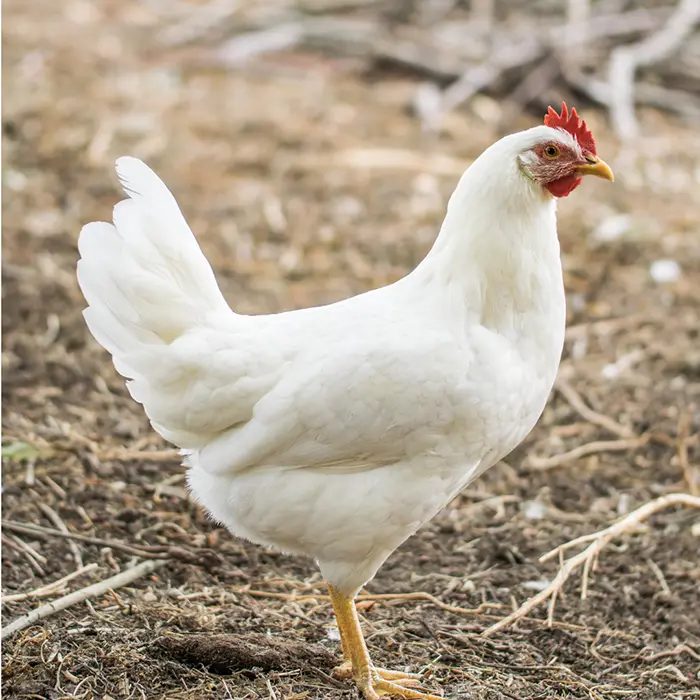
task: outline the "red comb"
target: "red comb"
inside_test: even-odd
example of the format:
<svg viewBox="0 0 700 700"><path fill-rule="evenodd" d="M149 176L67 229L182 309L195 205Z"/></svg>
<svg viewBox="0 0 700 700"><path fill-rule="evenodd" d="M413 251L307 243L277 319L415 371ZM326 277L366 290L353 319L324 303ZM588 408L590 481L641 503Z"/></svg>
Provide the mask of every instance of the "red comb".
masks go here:
<svg viewBox="0 0 700 700"><path fill-rule="evenodd" d="M596 155L596 145L594 137L588 129L584 120L581 121L574 107L569 115L566 103L562 101L562 110L560 115L549 105L548 112L544 118L544 125L551 127L564 129L576 138L583 151L587 152L593 155Z"/></svg>

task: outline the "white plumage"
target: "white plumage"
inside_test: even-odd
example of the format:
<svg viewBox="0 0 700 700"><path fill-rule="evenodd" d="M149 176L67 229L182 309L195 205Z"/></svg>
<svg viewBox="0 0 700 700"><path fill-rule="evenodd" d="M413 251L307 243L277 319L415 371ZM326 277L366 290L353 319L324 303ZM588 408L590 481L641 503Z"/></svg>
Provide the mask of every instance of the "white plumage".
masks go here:
<svg viewBox="0 0 700 700"><path fill-rule="evenodd" d="M512 450L532 428L543 409L556 374L564 337L565 303L555 218L555 200L527 172L534 146L549 141L575 149L576 139L561 129L541 126L504 138L488 149L465 173L450 200L445 220L433 249L414 271L397 283L332 305L272 315L247 316L234 313L223 299L211 270L169 190L143 162L127 157L117 160L117 172L129 199L115 206L114 224L89 223L80 234L79 282L89 306L84 315L95 338L110 352L134 399L142 404L155 430L185 452L190 487L199 501L234 533L254 542L313 557L336 592L351 599L396 548L451 500L465 485ZM370 697L383 681L373 676L364 692ZM361 663L345 646L345 650L350 665Z"/></svg>

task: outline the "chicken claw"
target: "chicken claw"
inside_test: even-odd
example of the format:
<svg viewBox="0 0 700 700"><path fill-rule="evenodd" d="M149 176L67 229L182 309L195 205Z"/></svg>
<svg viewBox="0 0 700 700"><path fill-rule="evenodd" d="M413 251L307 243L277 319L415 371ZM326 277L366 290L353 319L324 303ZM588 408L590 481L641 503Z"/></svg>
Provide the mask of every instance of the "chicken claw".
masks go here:
<svg viewBox="0 0 700 700"><path fill-rule="evenodd" d="M359 677L356 677L356 682L358 687L362 692L367 700L378 700L382 696L396 696L408 699L419 700L446 700L442 697L422 692L406 686L405 682L395 682L388 680L381 675L380 669L370 668L368 673L363 674ZM415 682L415 679L407 679L410 681ZM391 671L387 673L395 673Z"/></svg>
<svg viewBox="0 0 700 700"><path fill-rule="evenodd" d="M333 671L337 678L345 679L352 678L367 700L378 700L381 696L390 695L416 700L444 700L443 698L412 689L420 683L421 675L378 668L373 665L360 627L359 619L353 598L343 594L333 586L329 584L329 591L340 633L344 662Z"/></svg>
<svg viewBox="0 0 700 700"><path fill-rule="evenodd" d="M420 685L422 680L421 674L390 670L378 667L372 667L372 670L378 674L381 679L395 683L404 687L412 687ZM333 670L333 676L341 680L352 679L354 675L351 661L347 660Z"/></svg>

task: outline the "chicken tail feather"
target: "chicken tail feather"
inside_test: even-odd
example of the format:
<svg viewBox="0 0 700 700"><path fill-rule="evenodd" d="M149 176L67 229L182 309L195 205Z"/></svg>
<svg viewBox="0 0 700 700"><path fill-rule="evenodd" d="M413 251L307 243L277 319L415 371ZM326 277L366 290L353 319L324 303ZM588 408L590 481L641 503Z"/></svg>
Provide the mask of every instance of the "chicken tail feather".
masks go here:
<svg viewBox="0 0 700 700"><path fill-rule="evenodd" d="M89 329L101 345L113 354L116 369L126 376L134 375L124 363L129 355L156 345L169 344L192 328L206 323L214 313L232 313L220 292L212 270L170 191L152 170L141 161L132 157L121 157L116 162L116 170L124 191L130 198L115 205L112 224L97 221L83 227L78 242L81 258L78 264L78 281L89 306L84 312Z"/></svg>

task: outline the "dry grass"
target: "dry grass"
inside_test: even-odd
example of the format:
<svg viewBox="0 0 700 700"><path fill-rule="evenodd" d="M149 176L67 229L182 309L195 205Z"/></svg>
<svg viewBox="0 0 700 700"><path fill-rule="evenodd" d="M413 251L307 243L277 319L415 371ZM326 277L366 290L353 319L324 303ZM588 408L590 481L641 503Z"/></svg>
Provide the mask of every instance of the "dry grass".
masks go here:
<svg viewBox="0 0 700 700"><path fill-rule="evenodd" d="M3 643L3 698L350 698L356 691L327 675L339 651L321 581L311 562L270 553L233 539L187 499L177 460L155 436L100 349L87 336L74 272L77 233L85 221L106 218L118 198L112 158L129 153L146 159L172 187L233 305L243 312L273 311L331 301L394 280L416 263L431 243L459 168L499 135L492 125L471 113L454 115L441 138L428 140L405 108L416 86L408 76L353 74L346 64L306 53L268 59L239 72L219 73L192 66L186 56L150 45L152 14L136 0L10 0L4 4L4 175L3 518L16 524L3 529L3 594L5 623L52 599L111 577L143 558L165 559L164 566L119 590L109 590L18 632ZM388 560L360 604L372 653L380 664L428 670L449 697L489 699L700 697L700 541L691 511L665 510L603 551L583 602L573 580L559 597L551 630L544 610L489 639L481 633L556 576L557 561L538 563L539 556L569 539L596 531L652 497L697 488L700 417L700 267L698 187L687 176L700 168L698 136L655 112L639 112L646 139L635 167L621 170L615 187L589 182L559 208L570 316L562 379L537 429L507 461L491 470ZM602 117L593 111L584 114L599 138L599 152L614 165L617 148ZM648 273L651 262L675 258L683 271L677 282L659 286ZM615 216L630 217L622 236L601 243L599 232ZM23 596L79 570L79 562L98 565L48 591L49 597ZM268 649L258 635L268 633L280 642ZM536 117L523 114L517 125L528 126Z"/></svg>

